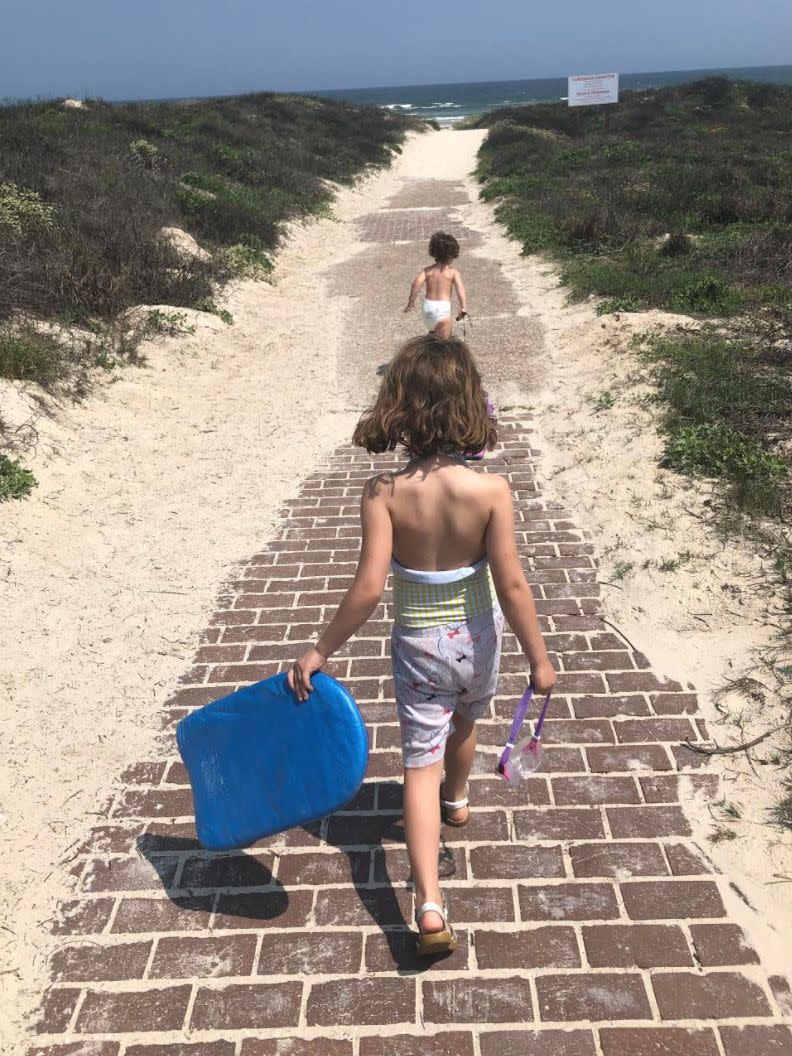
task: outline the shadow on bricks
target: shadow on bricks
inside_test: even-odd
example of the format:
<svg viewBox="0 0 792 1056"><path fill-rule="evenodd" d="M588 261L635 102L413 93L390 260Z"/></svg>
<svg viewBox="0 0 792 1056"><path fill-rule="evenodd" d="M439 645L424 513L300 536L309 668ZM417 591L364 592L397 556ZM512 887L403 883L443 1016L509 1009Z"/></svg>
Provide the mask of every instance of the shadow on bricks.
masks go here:
<svg viewBox="0 0 792 1056"><path fill-rule="evenodd" d="M345 923L370 918L380 929L387 948L381 970L395 970L413 973L425 970L442 958L419 959L416 954L416 939L408 921L412 914L412 896L408 886L411 878L404 840L402 809L403 786L399 781L381 780L365 784L360 793L373 791L378 811L364 805L369 796L360 795L342 811L329 816L326 840L348 856L353 885L364 913L349 903L350 892L339 892L343 901L331 911L327 923ZM440 876L453 876L456 870L455 858L443 844L440 854Z"/></svg>
<svg viewBox="0 0 792 1056"><path fill-rule="evenodd" d="M196 854L186 860L183 866L178 892L170 890L167 880L163 879L163 887L168 898L181 908L190 908L185 898L208 891L213 894L219 893L218 913L227 918L244 918L250 922L275 920L288 912L289 896L281 883L275 878L267 864L254 855L241 852L214 852L205 850L197 840L148 834L137 839L137 848L162 878L162 871L158 866L163 857L175 851L194 850Z"/></svg>

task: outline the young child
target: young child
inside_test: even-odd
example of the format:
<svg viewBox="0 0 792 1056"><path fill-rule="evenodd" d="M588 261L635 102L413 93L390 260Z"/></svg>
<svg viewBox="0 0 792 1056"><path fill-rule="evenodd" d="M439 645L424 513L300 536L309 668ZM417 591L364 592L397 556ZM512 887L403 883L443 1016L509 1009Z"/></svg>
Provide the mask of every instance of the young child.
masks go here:
<svg viewBox="0 0 792 1056"><path fill-rule="evenodd" d="M412 283L405 312L411 311L420 290L424 285L426 289L422 312L428 331L441 339L449 338L452 332L451 309L451 297L455 289L460 305L460 310L456 317L457 321L467 315L467 302L465 289L460 272L450 265L459 255L460 249L457 238L444 232L437 232L430 238L429 253L435 260L434 264L422 270Z"/></svg>
<svg viewBox="0 0 792 1056"><path fill-rule="evenodd" d="M392 658L404 764L404 828L415 894L419 954L427 955L452 951L458 943L441 902L438 867L441 819L456 828L469 822L468 780L476 745L476 720L487 714L496 688L504 613L527 658L534 689L546 694L556 681L538 625L534 602L517 555L512 497L506 479L493 474L480 474L467 467L460 453L496 444L496 427L488 417L479 374L468 347L461 340L441 340L429 335L408 341L391 362L374 405L361 418L352 440L372 454L405 446L409 459L402 470L372 476L364 487L361 502L361 550L354 581L318 641L295 662L287 678L301 701L311 692L311 675L367 621L380 601L389 569L393 572Z"/></svg>

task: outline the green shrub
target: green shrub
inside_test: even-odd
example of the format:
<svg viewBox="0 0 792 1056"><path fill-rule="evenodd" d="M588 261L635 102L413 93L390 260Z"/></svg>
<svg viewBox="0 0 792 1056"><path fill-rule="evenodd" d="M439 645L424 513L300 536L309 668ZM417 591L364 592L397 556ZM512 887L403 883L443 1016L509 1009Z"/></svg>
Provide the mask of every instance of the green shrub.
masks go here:
<svg viewBox="0 0 792 1056"><path fill-rule="evenodd" d="M159 151L157 147L145 139L133 140L129 145L130 155L145 168L154 169L159 157Z"/></svg>
<svg viewBox="0 0 792 1056"><path fill-rule="evenodd" d="M20 499L28 496L37 484L35 477L31 472L23 468L18 461L10 459L6 455L0 454L0 501L12 499Z"/></svg>
<svg viewBox="0 0 792 1056"><path fill-rule="evenodd" d="M52 227L56 212L54 206L45 203L35 191L18 187L12 182L0 183L0 228L15 236L19 236L39 230L46 231Z"/></svg>

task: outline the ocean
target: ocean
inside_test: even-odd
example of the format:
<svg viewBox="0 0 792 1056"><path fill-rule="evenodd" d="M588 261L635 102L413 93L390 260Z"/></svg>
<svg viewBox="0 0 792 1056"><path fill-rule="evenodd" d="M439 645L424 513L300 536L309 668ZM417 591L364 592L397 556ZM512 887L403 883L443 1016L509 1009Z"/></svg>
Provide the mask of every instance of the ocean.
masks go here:
<svg viewBox="0 0 792 1056"><path fill-rule="evenodd" d="M375 105L402 110L406 113L438 121L442 125L452 125L466 117L503 106L563 100L567 94L567 78L553 78L504 81L326 90L303 93L361 104ZM746 67L620 74L620 90L655 88L684 83L710 76L724 76L730 78L792 85L792 66Z"/></svg>

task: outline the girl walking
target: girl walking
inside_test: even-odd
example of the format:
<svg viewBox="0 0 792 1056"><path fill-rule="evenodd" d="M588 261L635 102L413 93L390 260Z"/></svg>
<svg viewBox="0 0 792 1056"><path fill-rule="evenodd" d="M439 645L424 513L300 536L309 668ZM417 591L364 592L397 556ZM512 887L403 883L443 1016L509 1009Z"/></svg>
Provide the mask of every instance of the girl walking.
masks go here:
<svg viewBox="0 0 792 1056"><path fill-rule="evenodd" d="M374 405L362 416L353 436L354 443L372 453L405 447L409 460L401 471L376 474L365 484L361 500L361 550L354 581L317 643L293 664L288 682L303 701L311 691L311 675L368 620L380 600L390 568L393 575L392 661L403 751L405 836L415 894L419 953L427 955L452 951L458 944L441 899L438 865L441 821L458 828L469 822L468 780L476 745L476 721L488 712L496 687L505 614L527 658L532 685L543 694L556 682L538 624L534 602L517 554L512 499L507 481L494 474L479 474L466 466L462 452L494 447L497 429L487 415L486 401L473 357L464 342L425 336L409 341L391 362Z"/></svg>

